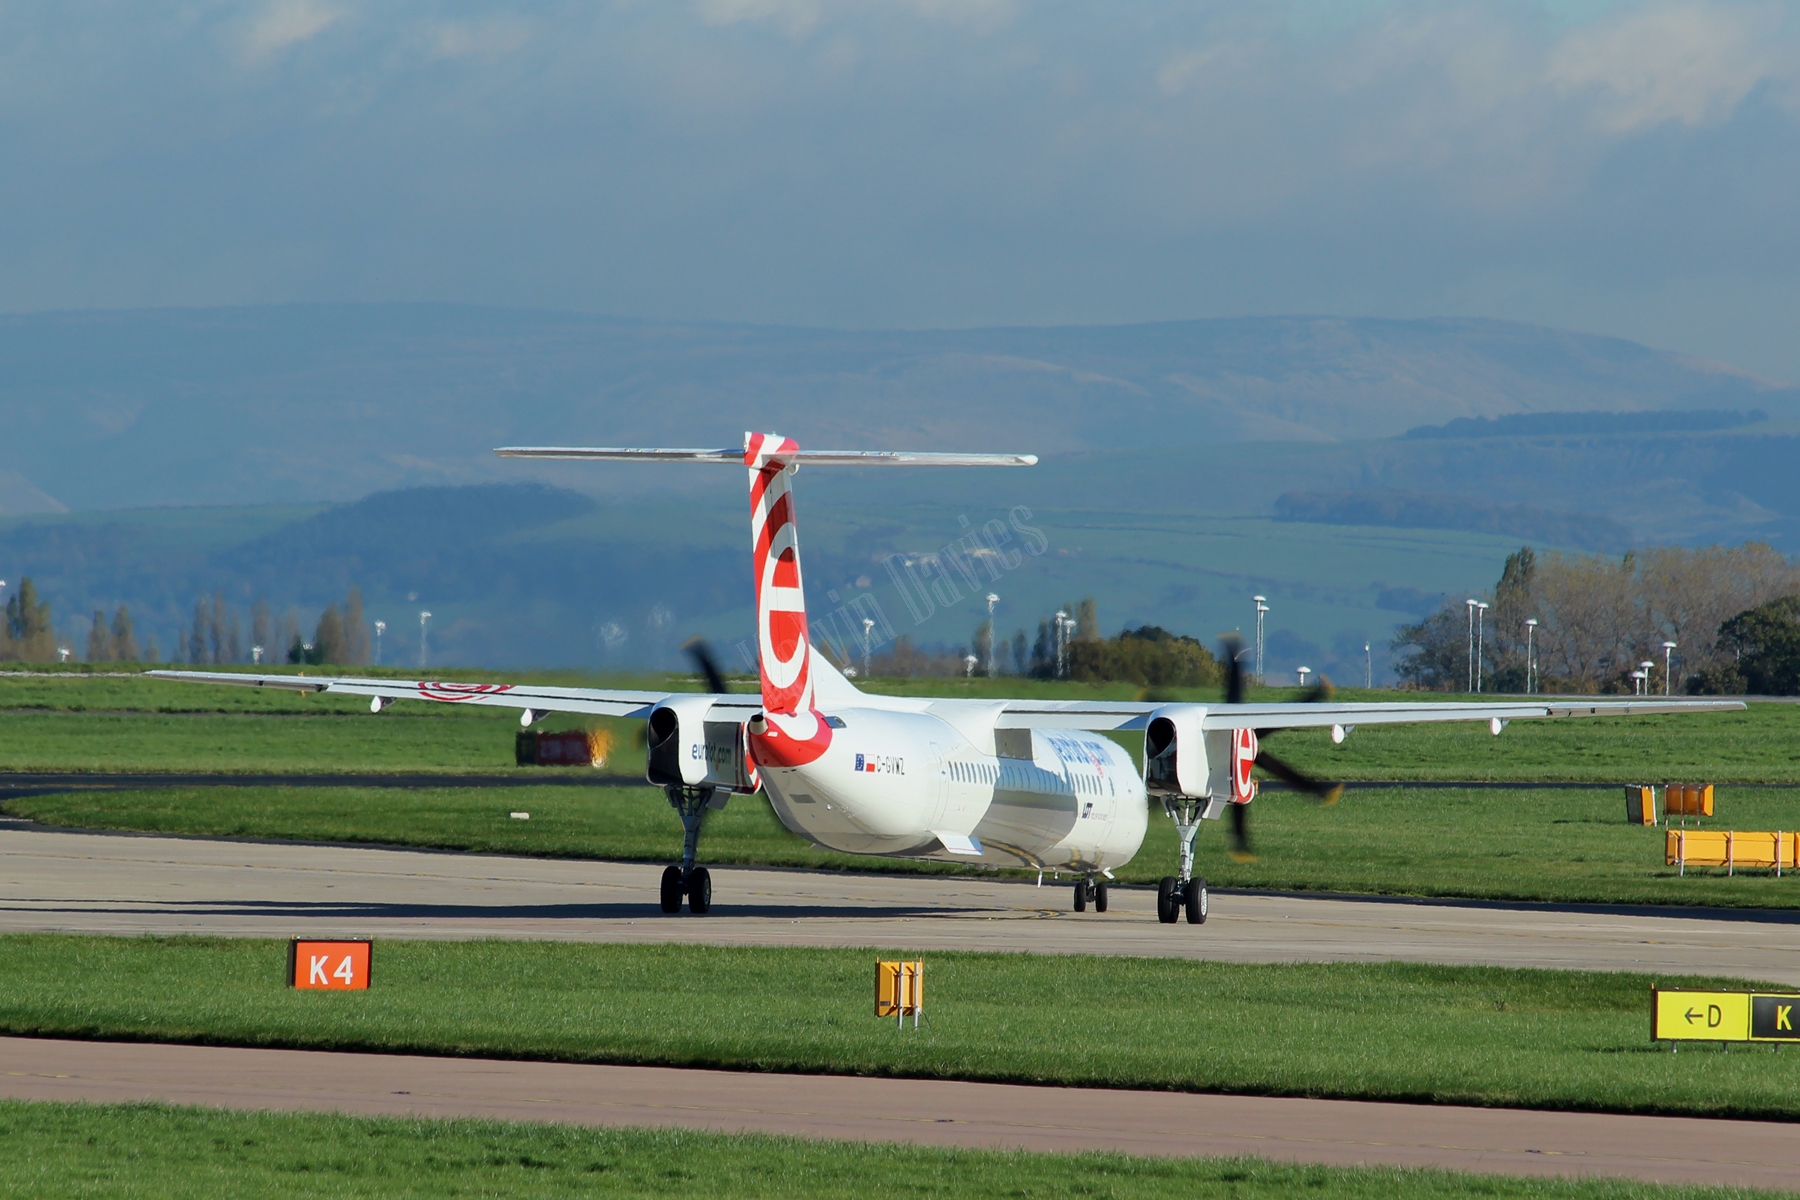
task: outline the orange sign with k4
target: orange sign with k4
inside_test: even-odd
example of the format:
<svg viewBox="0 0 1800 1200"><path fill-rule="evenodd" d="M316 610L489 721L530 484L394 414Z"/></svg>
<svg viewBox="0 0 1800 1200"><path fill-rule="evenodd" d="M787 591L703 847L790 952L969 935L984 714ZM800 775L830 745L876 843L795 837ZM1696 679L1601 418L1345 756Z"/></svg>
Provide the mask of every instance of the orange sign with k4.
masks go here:
<svg viewBox="0 0 1800 1200"><path fill-rule="evenodd" d="M368 940L315 940L293 939L290 943L287 979L289 987L304 990L364 990L369 988L372 960L372 943Z"/></svg>

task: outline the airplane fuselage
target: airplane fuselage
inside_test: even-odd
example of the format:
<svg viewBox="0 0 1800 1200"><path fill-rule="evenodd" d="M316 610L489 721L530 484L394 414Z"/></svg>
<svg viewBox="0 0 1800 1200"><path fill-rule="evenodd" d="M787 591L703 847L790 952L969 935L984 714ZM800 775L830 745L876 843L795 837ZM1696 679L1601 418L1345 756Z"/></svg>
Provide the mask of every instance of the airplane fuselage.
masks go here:
<svg viewBox="0 0 1800 1200"><path fill-rule="evenodd" d="M953 706L947 713L854 709L833 710L831 744L822 756L800 767L762 766L762 781L778 818L791 830L818 845L843 852L1095 873L1128 863L1143 841L1149 813L1143 781L1128 751L1107 737L1080 729L995 729L998 707L972 702Z"/></svg>

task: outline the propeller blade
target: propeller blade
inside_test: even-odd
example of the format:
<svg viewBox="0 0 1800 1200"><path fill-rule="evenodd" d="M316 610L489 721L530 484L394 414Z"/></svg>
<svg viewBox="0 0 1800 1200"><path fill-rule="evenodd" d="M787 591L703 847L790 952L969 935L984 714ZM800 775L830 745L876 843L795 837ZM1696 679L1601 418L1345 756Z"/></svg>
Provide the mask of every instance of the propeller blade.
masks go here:
<svg viewBox="0 0 1800 1200"><path fill-rule="evenodd" d="M1264 750L1259 750L1254 764L1299 791L1312 795L1324 806L1331 806L1339 800L1344 790L1343 783L1327 784L1306 775Z"/></svg>
<svg viewBox="0 0 1800 1200"><path fill-rule="evenodd" d="M1249 804L1232 803L1228 805L1231 814L1229 855L1238 863L1248 863L1256 861L1256 856L1251 849L1249 840L1248 817Z"/></svg>
<svg viewBox="0 0 1800 1200"><path fill-rule="evenodd" d="M705 678L712 694L728 694L729 688L707 644L703 639L694 638L683 646Z"/></svg>
<svg viewBox="0 0 1800 1200"><path fill-rule="evenodd" d="M1329 701L1335 697L1335 688L1328 676L1320 674L1318 683L1301 698L1302 702L1309 703L1317 703Z"/></svg>
<svg viewBox="0 0 1800 1200"><path fill-rule="evenodd" d="M1243 652L1243 645L1236 637L1227 637L1222 640L1221 651L1226 671L1226 692L1225 703L1230 704L1240 704L1244 702L1244 684L1243 671L1240 659Z"/></svg>

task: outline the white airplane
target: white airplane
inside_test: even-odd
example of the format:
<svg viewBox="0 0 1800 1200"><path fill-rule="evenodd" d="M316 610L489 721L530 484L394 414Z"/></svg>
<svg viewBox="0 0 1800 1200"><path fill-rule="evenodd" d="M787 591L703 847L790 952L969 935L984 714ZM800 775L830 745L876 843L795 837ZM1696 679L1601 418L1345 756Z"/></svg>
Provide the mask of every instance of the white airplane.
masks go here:
<svg viewBox="0 0 1800 1200"><path fill-rule="evenodd" d="M1143 844L1153 802L1174 822L1180 841L1179 866L1158 887L1158 919L1202 924L1208 913L1207 884L1191 870L1199 823L1232 812L1236 851L1247 854L1246 807L1256 795L1255 766L1329 803L1342 790L1305 777L1260 748L1259 738L1276 729L1327 728L1337 742L1358 725L1454 721L1486 721L1494 735L1514 719L1742 709L1737 701L1540 699L1469 703L1244 703L1236 653L1228 653L1229 701L1222 705L1116 701L939 699L881 696L860 691L811 645L790 480L800 464L983 466L1030 466L1034 455L808 451L774 434L747 434L743 450L502 448L500 456L539 459L736 463L748 467L761 694L733 696L703 654L710 694L217 672L155 671L159 678L365 696L376 714L398 699L512 707L526 727L553 711L647 720L647 781L662 788L685 828L682 860L663 872L662 911L708 912L712 881L695 857L705 812L762 789L783 825L821 847L861 855L985 864L1074 874L1074 910L1107 910L1109 881ZM1128 751L1103 732L1144 731L1144 767L1140 772Z"/></svg>

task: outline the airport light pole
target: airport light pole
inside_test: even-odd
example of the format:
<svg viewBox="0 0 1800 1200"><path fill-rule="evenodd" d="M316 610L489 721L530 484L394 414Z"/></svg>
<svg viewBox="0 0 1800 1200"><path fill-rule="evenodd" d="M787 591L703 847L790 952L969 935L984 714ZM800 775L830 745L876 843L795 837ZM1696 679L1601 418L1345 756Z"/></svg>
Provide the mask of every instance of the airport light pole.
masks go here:
<svg viewBox="0 0 1800 1200"><path fill-rule="evenodd" d="M419 614L420 632L419 663L421 670L427 665L427 646L428 622L432 615L431 612L422 610Z"/></svg>
<svg viewBox="0 0 1800 1200"><path fill-rule="evenodd" d="M870 676L870 639L872 628L875 623L872 619L864 618L862 622L863 628L863 673L865 680Z"/></svg>
<svg viewBox="0 0 1800 1200"><path fill-rule="evenodd" d="M1365 690L1372 690L1372 656L1371 645L1369 642L1365 642Z"/></svg>
<svg viewBox="0 0 1800 1200"><path fill-rule="evenodd" d="M378 620L374 622L375 641L374 664L380 665L382 657L382 645L383 635L387 626L385 621Z"/></svg>
<svg viewBox="0 0 1800 1200"><path fill-rule="evenodd" d="M261 645L254 645L251 647L253 655L253 664L260 665L265 648Z"/></svg>
<svg viewBox="0 0 1800 1200"><path fill-rule="evenodd" d="M1304 688L1306 681L1306 676L1311 672L1311 668L1307 666L1301 666L1297 668L1300 686Z"/></svg>
<svg viewBox="0 0 1800 1200"><path fill-rule="evenodd" d="M1067 613L1059 609L1055 614L1055 639L1056 675L1059 679L1066 675L1066 624L1068 620Z"/></svg>
<svg viewBox="0 0 1800 1200"><path fill-rule="evenodd" d="M1255 604L1255 676L1259 684L1264 683L1264 617L1270 610L1266 603L1266 596L1256 595L1252 597Z"/></svg>
<svg viewBox="0 0 1800 1200"><path fill-rule="evenodd" d="M1482 660L1484 648L1484 638L1485 612L1490 606L1486 603L1477 601L1476 606L1477 630L1477 637L1475 649L1475 690L1478 694L1483 689L1482 674Z"/></svg>
<svg viewBox="0 0 1800 1200"><path fill-rule="evenodd" d="M1675 641L1664 641L1661 645L1665 652L1665 697L1671 696L1672 666L1672 650L1678 647Z"/></svg>
<svg viewBox="0 0 1800 1200"><path fill-rule="evenodd" d="M1648 681L1654 668L1654 663L1650 661L1642 661L1638 665L1643 681L1643 694L1647 696L1649 694L1649 685Z"/></svg>
<svg viewBox="0 0 1800 1200"><path fill-rule="evenodd" d="M1527 630L1527 694L1533 694L1535 690L1534 684L1535 678L1535 655L1534 638L1535 630L1539 623L1538 618L1529 618L1525 623Z"/></svg>
<svg viewBox="0 0 1800 1200"><path fill-rule="evenodd" d="M1466 657L1467 661L1467 691L1474 691L1474 635L1473 628L1476 602L1472 597L1465 600L1467 611Z"/></svg>
<svg viewBox="0 0 1800 1200"><path fill-rule="evenodd" d="M997 670L997 658L996 631L993 617L996 604L1000 599L997 594L989 592L986 597L988 616L988 626L989 650L987 669L987 673L990 680L996 677Z"/></svg>
<svg viewBox="0 0 1800 1200"><path fill-rule="evenodd" d="M974 670L979 661L976 655L972 653L965 656L966 672L966 677L972 678Z"/></svg>

